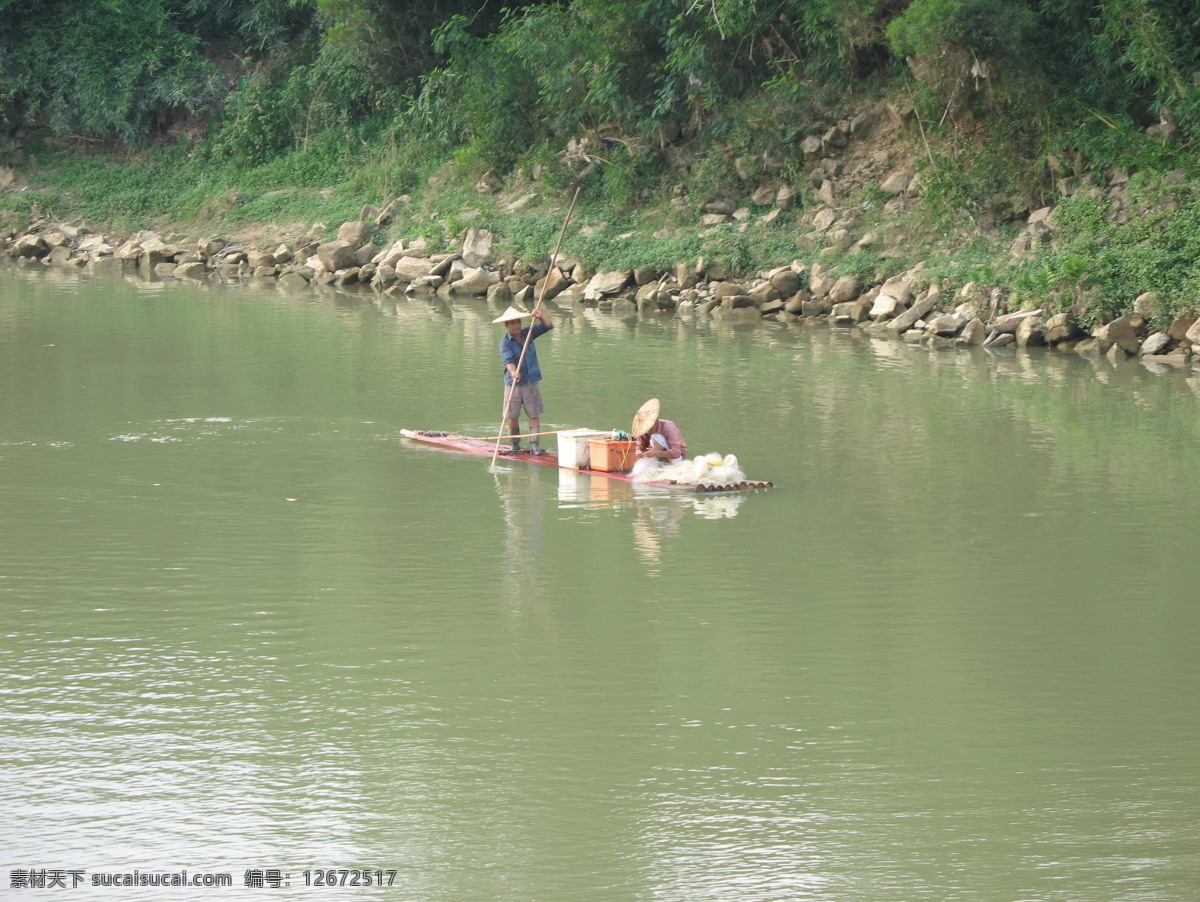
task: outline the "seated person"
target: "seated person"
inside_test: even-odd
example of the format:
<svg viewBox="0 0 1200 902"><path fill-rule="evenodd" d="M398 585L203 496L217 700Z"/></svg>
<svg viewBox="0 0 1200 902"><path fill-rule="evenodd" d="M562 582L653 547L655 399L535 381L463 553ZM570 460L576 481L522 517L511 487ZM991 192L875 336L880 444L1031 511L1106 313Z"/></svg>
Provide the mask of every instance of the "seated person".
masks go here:
<svg viewBox="0 0 1200 902"><path fill-rule="evenodd" d="M679 429L673 421L659 417L660 403L656 397L646 402L637 412L632 424L631 433L637 440L637 455L639 459L649 460L656 465L679 462L685 459L687 454L687 446Z"/></svg>

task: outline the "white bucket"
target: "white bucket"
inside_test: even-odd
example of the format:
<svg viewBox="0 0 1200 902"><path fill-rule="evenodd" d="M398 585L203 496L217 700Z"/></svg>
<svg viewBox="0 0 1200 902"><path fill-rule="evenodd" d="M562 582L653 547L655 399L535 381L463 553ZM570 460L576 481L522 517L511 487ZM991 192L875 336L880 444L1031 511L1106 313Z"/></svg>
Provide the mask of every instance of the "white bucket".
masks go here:
<svg viewBox="0 0 1200 902"><path fill-rule="evenodd" d="M590 463L590 455L588 445L588 439L611 435L611 432L586 429L574 429L556 432L558 462L560 466L569 468L580 469L588 467Z"/></svg>

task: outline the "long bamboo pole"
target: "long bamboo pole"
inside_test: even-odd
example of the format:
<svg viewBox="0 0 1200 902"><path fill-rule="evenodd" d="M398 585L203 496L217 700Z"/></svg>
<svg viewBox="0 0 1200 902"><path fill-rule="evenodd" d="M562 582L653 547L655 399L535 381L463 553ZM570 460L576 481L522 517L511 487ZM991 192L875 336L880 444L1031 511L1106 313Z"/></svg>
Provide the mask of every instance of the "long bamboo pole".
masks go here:
<svg viewBox="0 0 1200 902"><path fill-rule="evenodd" d="M517 438L521 439L551 435L555 435L562 431L570 431L562 429L534 432L529 433L509 434L505 437L512 438ZM481 437L477 438L468 436L466 438L479 441L491 441L492 437Z"/></svg>
<svg viewBox="0 0 1200 902"><path fill-rule="evenodd" d="M550 266L546 277L543 281L542 289L532 315L539 314L549 282L549 272L555 268L559 252L564 239L566 230L581 189L577 187L564 220L556 246L551 258ZM490 466L494 468L499 452L500 444L503 438L505 422L508 418L507 413L517 382L514 378L506 393L501 420ZM533 325L532 322L523 344L517 363L517 370L519 374L533 335Z"/></svg>

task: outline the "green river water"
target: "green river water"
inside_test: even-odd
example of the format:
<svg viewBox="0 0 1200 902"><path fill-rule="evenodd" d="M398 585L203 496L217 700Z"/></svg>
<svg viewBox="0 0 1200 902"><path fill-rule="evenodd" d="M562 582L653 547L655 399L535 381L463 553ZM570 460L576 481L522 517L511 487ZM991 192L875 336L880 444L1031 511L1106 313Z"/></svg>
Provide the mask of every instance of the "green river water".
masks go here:
<svg viewBox="0 0 1200 902"><path fill-rule="evenodd" d="M485 304L108 281L37 269L0 268L0 897L19 899L382 899L409 902L642 902L1045 900L1191 902L1200 896L1200 374L1022 352L929 352L820 327L739 326L555 312L556 332L539 340L549 429L627 427L635 409L653 395L682 427L693 453L736 453L749 478L774 481L773 490L734 497L663 495L629 485L423 448L399 437L403 427L495 434L501 407L497 312ZM175 874L230 876L229 886L104 888L109 875ZM30 873L65 888L23 888Z"/></svg>

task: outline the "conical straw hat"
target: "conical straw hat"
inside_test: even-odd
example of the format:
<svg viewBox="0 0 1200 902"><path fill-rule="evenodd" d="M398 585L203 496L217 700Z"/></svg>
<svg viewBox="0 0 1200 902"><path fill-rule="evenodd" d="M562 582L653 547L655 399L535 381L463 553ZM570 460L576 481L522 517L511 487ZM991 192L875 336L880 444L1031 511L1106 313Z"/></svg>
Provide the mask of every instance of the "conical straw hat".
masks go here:
<svg viewBox="0 0 1200 902"><path fill-rule="evenodd" d="M635 436L640 436L646 433L658 421L660 410L660 400L653 397L640 407L634 417L630 433Z"/></svg>
<svg viewBox="0 0 1200 902"><path fill-rule="evenodd" d="M491 322L494 324L504 323L513 320L518 320L524 317L531 316L533 314L518 310L514 306L509 306L504 313Z"/></svg>

